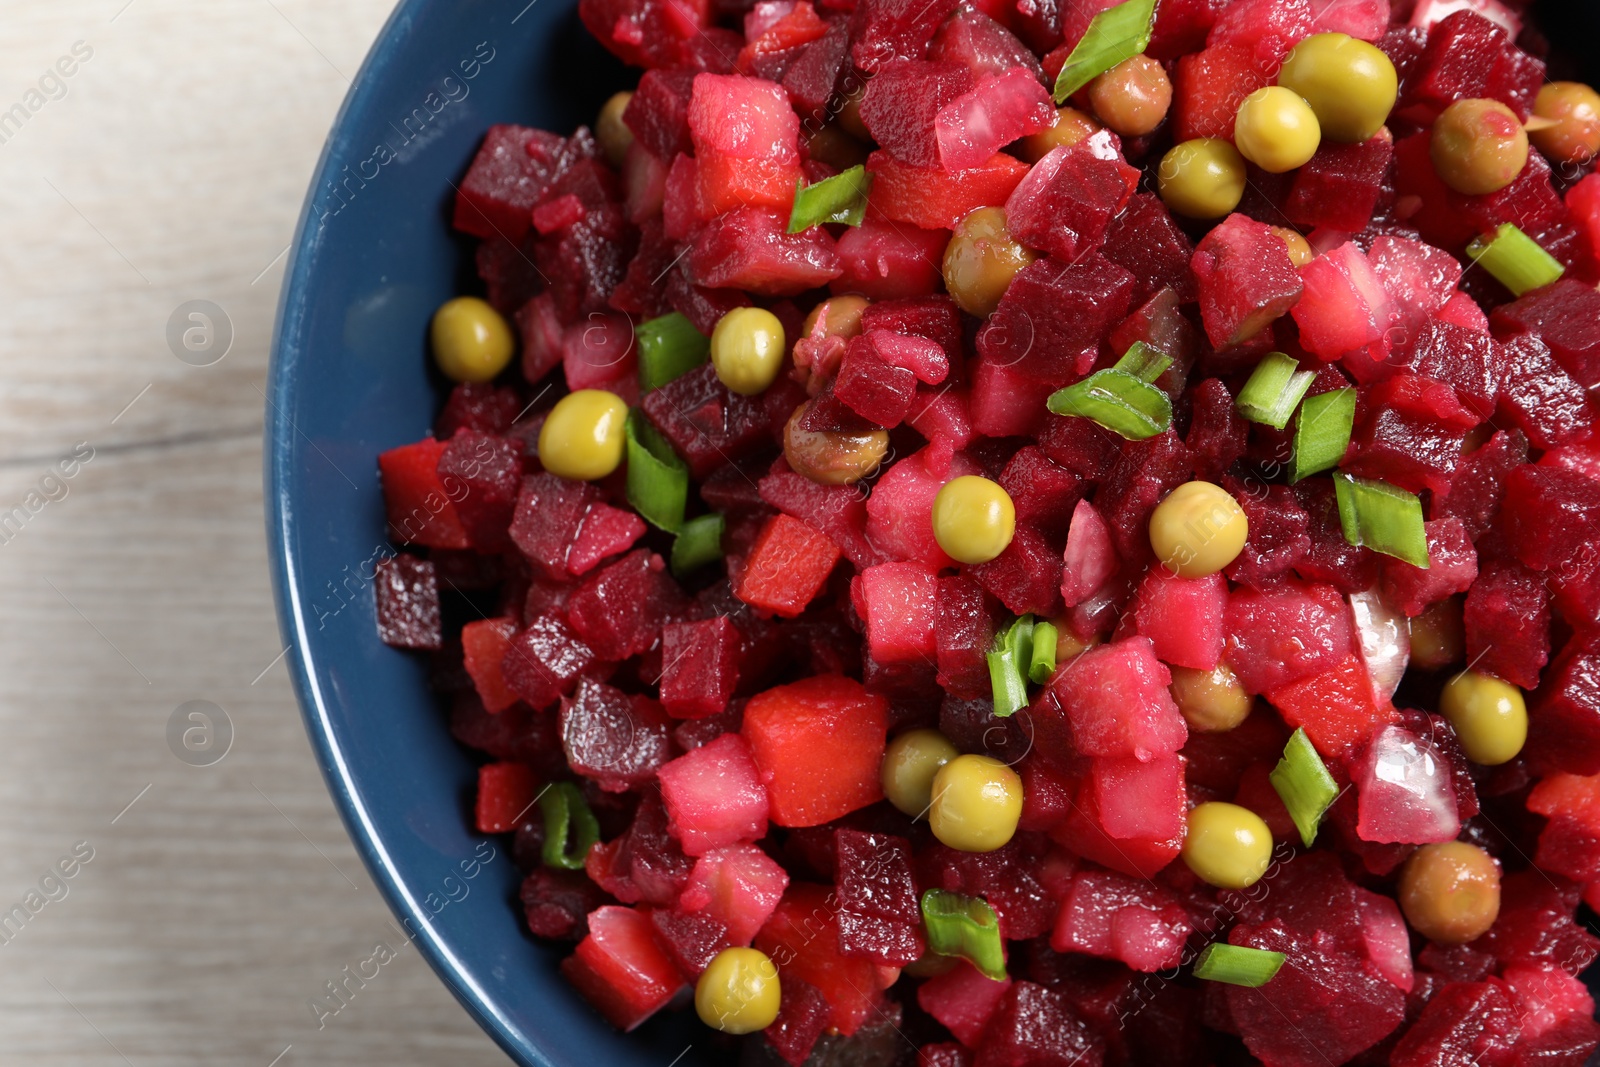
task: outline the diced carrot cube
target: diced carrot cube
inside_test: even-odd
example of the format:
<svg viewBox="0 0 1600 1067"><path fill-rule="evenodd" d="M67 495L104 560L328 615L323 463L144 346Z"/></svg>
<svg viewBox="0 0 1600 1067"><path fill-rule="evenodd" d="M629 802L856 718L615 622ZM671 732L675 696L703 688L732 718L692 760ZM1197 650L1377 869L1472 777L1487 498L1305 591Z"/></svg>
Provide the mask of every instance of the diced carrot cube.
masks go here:
<svg viewBox="0 0 1600 1067"><path fill-rule="evenodd" d="M562 972L595 1008L619 1029L631 1031L669 1002L684 984L681 974L653 938L652 925L644 913L627 907L603 906L588 915L588 933L572 955L562 963Z"/></svg>
<svg viewBox="0 0 1600 1067"><path fill-rule="evenodd" d="M1343 755L1383 725L1400 722L1400 717L1392 704L1378 705L1366 667L1357 653L1347 653L1341 662L1332 668L1268 691L1265 696L1291 728L1303 728L1318 752L1327 757Z"/></svg>
<svg viewBox="0 0 1600 1067"><path fill-rule="evenodd" d="M511 762L498 762L479 767L478 789L475 808L475 817L478 830L483 833L499 833L513 831L524 821L537 796L538 783L532 770L524 764Z"/></svg>
<svg viewBox="0 0 1600 1067"><path fill-rule="evenodd" d="M776 910L755 938L754 946L767 954L778 967L780 981L793 978L816 987L831 1008L830 1025L844 1035L853 1034L868 1018L876 1005L879 985L874 964L870 960L844 957L838 947L838 904L830 888L814 884L792 883Z"/></svg>
<svg viewBox="0 0 1600 1067"><path fill-rule="evenodd" d="M470 540L451 499L437 472L438 462L447 444L431 437L381 453L378 459L390 533L395 540L441 548L463 549L470 547Z"/></svg>
<svg viewBox="0 0 1600 1067"><path fill-rule="evenodd" d="M519 697L503 677L502 664L517 629L516 623L507 617L474 621L465 625L461 633L465 668L472 680L485 709L492 713L501 712L518 701Z"/></svg>
<svg viewBox="0 0 1600 1067"><path fill-rule="evenodd" d="M807 524L781 512L769 520L758 535L734 590L739 599L755 607L786 617L797 617L820 591L841 555L840 549L831 539Z"/></svg>
<svg viewBox="0 0 1600 1067"><path fill-rule="evenodd" d="M829 822L881 799L880 768L886 745L888 710L886 699L869 692L857 681L837 675L817 675L752 696L746 707L741 732L747 741L768 793L770 820L782 827L807 827Z"/></svg>

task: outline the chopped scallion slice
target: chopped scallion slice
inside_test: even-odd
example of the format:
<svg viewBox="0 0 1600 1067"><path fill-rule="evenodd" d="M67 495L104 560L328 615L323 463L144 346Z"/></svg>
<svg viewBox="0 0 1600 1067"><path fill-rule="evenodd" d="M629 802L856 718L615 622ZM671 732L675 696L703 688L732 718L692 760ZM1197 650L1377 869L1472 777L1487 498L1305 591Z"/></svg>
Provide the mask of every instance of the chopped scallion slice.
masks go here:
<svg viewBox="0 0 1600 1067"><path fill-rule="evenodd" d="M717 561L722 557L721 540L726 526L722 513L713 512L684 522L675 539L671 551L671 568L674 575L681 577L701 566Z"/></svg>
<svg viewBox="0 0 1600 1067"><path fill-rule="evenodd" d="M1298 371L1298 362L1284 353L1271 352L1261 360L1240 392L1235 404L1244 418L1282 430L1287 424L1316 376L1314 371Z"/></svg>
<svg viewBox="0 0 1600 1067"><path fill-rule="evenodd" d="M1263 986L1274 977L1286 959L1283 953L1215 942L1204 947L1194 964L1193 973L1198 978L1252 988Z"/></svg>
<svg viewBox="0 0 1600 1067"><path fill-rule="evenodd" d="M570 782L557 782L546 788L537 801L543 815L545 835L542 851L542 861L545 866L568 870L581 870L591 848L599 839L598 822L576 785Z"/></svg>
<svg viewBox="0 0 1600 1067"><path fill-rule="evenodd" d="M626 493L628 501L643 518L667 532L675 532L682 526L688 493L689 475L687 466L676 454L671 446L636 408L629 416L626 425L627 462Z"/></svg>
<svg viewBox="0 0 1600 1067"><path fill-rule="evenodd" d="M1048 410L1060 415L1085 417L1129 440L1141 440L1163 433L1171 424L1171 403L1166 394L1138 376L1114 368L1097 372L1052 394L1047 402Z"/></svg>
<svg viewBox="0 0 1600 1067"><path fill-rule="evenodd" d="M1027 683L1033 655L1034 623L1032 615L1024 615L1014 620L1005 630L996 635L995 645L987 655L993 693L994 715L1002 717L1009 717L1028 705Z"/></svg>
<svg viewBox="0 0 1600 1067"><path fill-rule="evenodd" d="M1147 383L1154 383L1173 363L1172 358L1141 341L1136 341L1115 365L1113 369L1130 374Z"/></svg>
<svg viewBox="0 0 1600 1067"><path fill-rule="evenodd" d="M641 323L636 329L641 391L648 392L664 385L707 361L709 357L709 338L702 334L681 313L674 312Z"/></svg>
<svg viewBox="0 0 1600 1067"><path fill-rule="evenodd" d="M983 898L930 888L920 899L929 950L935 954L963 957L981 973L996 981L1006 979L1004 954L995 911Z"/></svg>
<svg viewBox="0 0 1600 1067"><path fill-rule="evenodd" d="M1283 756L1268 777L1291 816L1306 847L1311 847L1316 837L1321 819L1338 795L1338 787L1304 730L1297 727L1285 746Z"/></svg>
<svg viewBox="0 0 1600 1067"><path fill-rule="evenodd" d="M1467 254L1517 296L1552 283L1563 275L1565 267L1514 224L1504 222L1488 240L1481 236L1473 240L1467 247Z"/></svg>
<svg viewBox="0 0 1600 1067"><path fill-rule="evenodd" d="M1057 628L1051 623L1044 621L1035 621L1031 638L1031 652L1028 673L1029 680L1036 684L1043 684L1049 680L1056 668L1056 650L1058 638Z"/></svg>
<svg viewBox="0 0 1600 1067"><path fill-rule="evenodd" d="M823 223L839 223L858 227L863 219L872 179L863 166L858 164L834 176L812 184L797 187L787 231L793 235Z"/></svg>
<svg viewBox="0 0 1600 1067"><path fill-rule="evenodd" d="M1347 541L1402 560L1422 569L1428 569L1430 565L1421 503L1416 495L1381 481L1357 477L1336 471L1333 477L1342 531Z"/></svg>
<svg viewBox="0 0 1600 1067"><path fill-rule="evenodd" d="M1353 388L1341 388L1305 398L1300 406L1294 432L1291 482L1297 482L1308 476L1337 466L1348 447L1353 427L1357 391Z"/></svg>
<svg viewBox="0 0 1600 1067"><path fill-rule="evenodd" d="M1129 0L1094 16L1087 30L1064 62L1054 86L1054 99L1059 104L1096 77L1128 59L1145 51L1151 38L1156 0Z"/></svg>

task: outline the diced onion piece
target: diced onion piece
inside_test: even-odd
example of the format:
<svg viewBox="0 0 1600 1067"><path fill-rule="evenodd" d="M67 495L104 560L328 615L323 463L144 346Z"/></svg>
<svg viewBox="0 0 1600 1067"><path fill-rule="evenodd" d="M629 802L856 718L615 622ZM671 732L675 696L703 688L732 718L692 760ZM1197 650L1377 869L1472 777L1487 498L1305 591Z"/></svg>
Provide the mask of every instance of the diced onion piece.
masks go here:
<svg viewBox="0 0 1600 1067"><path fill-rule="evenodd" d="M1356 389L1346 387L1304 398L1295 422L1291 482L1296 482L1313 474L1336 467L1346 452L1352 434L1356 403Z"/></svg>
<svg viewBox="0 0 1600 1067"><path fill-rule="evenodd" d="M1553 283L1563 275L1565 267L1513 223L1504 223L1499 226L1491 238L1478 237L1467 246L1467 254L1518 297L1530 291Z"/></svg>
<svg viewBox="0 0 1600 1067"><path fill-rule="evenodd" d="M1151 39L1156 0L1129 0L1094 16L1087 30L1063 63L1054 87L1054 100L1060 104L1096 77L1132 57L1144 52Z"/></svg>
<svg viewBox="0 0 1600 1067"><path fill-rule="evenodd" d="M1283 953L1215 942L1204 948L1194 963L1193 973L1198 978L1252 988L1263 986L1274 977L1286 959Z"/></svg>
<svg viewBox="0 0 1600 1067"><path fill-rule="evenodd" d="M985 976L998 981L1006 978L1004 953L995 911L983 898L930 888L921 897L921 907L929 950L936 954L964 958Z"/></svg>
<svg viewBox="0 0 1600 1067"><path fill-rule="evenodd" d="M863 166L858 164L838 174L809 185L798 185L787 229L788 234L796 234L820 224L831 223L859 226L863 220L872 179Z"/></svg>
<svg viewBox="0 0 1600 1067"><path fill-rule="evenodd" d="M1268 777L1295 824L1306 847L1311 847L1315 840L1321 819L1338 795L1337 785L1303 729L1296 729L1285 746L1283 756Z"/></svg>
<svg viewBox="0 0 1600 1067"><path fill-rule="evenodd" d="M583 870L589 850L600 839L598 822L576 785L569 781L550 784L540 795L537 801L543 816L545 835L542 851L542 862L549 867L568 870Z"/></svg>
<svg viewBox="0 0 1600 1067"><path fill-rule="evenodd" d="M1039 621L1034 624L1031 640L1031 654L1028 672L1029 680L1036 684L1043 684L1049 680L1056 667L1056 650L1058 638L1057 628L1049 622Z"/></svg>
<svg viewBox="0 0 1600 1067"><path fill-rule="evenodd" d="M1140 440L1164 433L1171 423L1171 403L1166 394L1137 376L1114 368L1097 372L1052 394L1047 402L1048 410L1059 415L1085 417L1129 440Z"/></svg>
<svg viewBox="0 0 1600 1067"><path fill-rule="evenodd" d="M1147 383L1154 383L1173 363L1172 358L1141 341L1135 341L1112 369L1132 375Z"/></svg>
<svg viewBox="0 0 1600 1067"><path fill-rule="evenodd" d="M634 332L637 340L641 391L646 392L659 388L707 361L709 357L709 338L702 334L681 313L673 312L641 323Z"/></svg>
<svg viewBox="0 0 1600 1067"><path fill-rule="evenodd" d="M1361 644L1361 655L1368 671L1377 703L1380 707L1393 697L1408 665L1410 648L1409 620L1387 604L1375 589L1350 594L1349 599Z"/></svg>
<svg viewBox="0 0 1600 1067"><path fill-rule="evenodd" d="M1280 351L1267 354L1256 367L1237 397L1236 405L1243 418L1282 430L1287 424L1315 378L1314 371L1298 371L1298 361Z"/></svg>
<svg viewBox="0 0 1600 1067"><path fill-rule="evenodd" d="M726 526L722 513L713 512L687 521L683 524L674 541L671 551L670 564L673 574L680 577L702 566L722 558L721 540Z"/></svg>
<svg viewBox="0 0 1600 1067"><path fill-rule="evenodd" d="M1422 569L1430 567L1421 502L1416 495L1381 481L1357 477L1337 471L1333 477L1342 530L1347 541L1402 560Z"/></svg>
<svg viewBox="0 0 1600 1067"><path fill-rule="evenodd" d="M996 637L995 646L987 655L993 693L994 715L1007 718L1028 705L1027 683L1033 655L1034 623L1032 615L1022 615Z"/></svg>
<svg viewBox="0 0 1600 1067"><path fill-rule="evenodd" d="M682 526L687 502L689 475L687 465L676 454L669 443L646 420L638 409L630 413L626 426L627 463L626 482L626 498L640 516L663 530L674 533Z"/></svg>

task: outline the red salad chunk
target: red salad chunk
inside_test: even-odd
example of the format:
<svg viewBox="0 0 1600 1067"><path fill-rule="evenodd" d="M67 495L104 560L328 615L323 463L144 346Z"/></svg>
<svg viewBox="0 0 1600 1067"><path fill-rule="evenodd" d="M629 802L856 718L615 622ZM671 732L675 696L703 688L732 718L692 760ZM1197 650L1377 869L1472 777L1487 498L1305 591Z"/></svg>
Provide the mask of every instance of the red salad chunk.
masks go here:
<svg viewBox="0 0 1600 1067"><path fill-rule="evenodd" d="M450 735L478 755L463 817L478 834L508 834L526 930L567 954L561 970L601 1018L630 1031L662 1011L692 1011L709 1029L691 1053L748 1065L950 1067L1581 1067L1600 1052L1591 981L1600 893L1600 297L1600 98L1574 78L1590 44L1529 0L1161 0L1148 10L1111 0L578 0L582 27L635 74L575 133L496 124L461 164L448 221L462 241L464 299L412 334L440 395L377 460L389 546L331 580L314 610L324 624L370 583L376 640L423 656Z"/></svg>

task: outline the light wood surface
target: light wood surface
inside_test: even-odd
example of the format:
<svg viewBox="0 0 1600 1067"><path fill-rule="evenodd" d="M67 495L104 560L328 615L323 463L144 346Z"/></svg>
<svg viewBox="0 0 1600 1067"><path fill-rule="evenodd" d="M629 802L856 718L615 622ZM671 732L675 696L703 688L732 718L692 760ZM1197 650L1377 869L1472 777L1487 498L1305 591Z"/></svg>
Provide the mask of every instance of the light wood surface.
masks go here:
<svg viewBox="0 0 1600 1067"><path fill-rule="evenodd" d="M0 0L0 242L0 812L0 923L14 904L38 908L13 936L0 925L0 1065L88 1067L302 1067L314 1064L502 1064L507 1062L410 947L321 1029L307 1002L344 968L399 940L327 797L297 714L273 616L263 532L260 443L268 342L286 250L312 165L346 88L392 4L382 0ZM235 341L221 363L197 368L177 359L164 338L172 309L193 298L216 302L231 321ZM169 749L168 723L179 704L213 701L233 724L232 746L218 763L191 767ZM74 849L93 856L65 880L51 873ZM62 480L58 463L76 451L93 456ZM17 131L5 125L5 111L37 104ZM39 80L64 56L69 78Z"/></svg>

